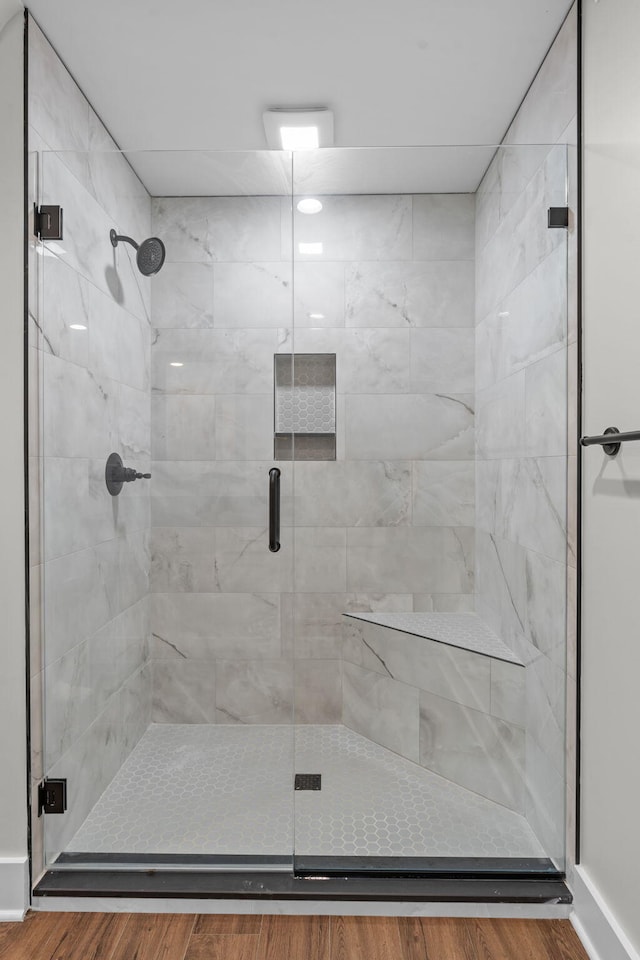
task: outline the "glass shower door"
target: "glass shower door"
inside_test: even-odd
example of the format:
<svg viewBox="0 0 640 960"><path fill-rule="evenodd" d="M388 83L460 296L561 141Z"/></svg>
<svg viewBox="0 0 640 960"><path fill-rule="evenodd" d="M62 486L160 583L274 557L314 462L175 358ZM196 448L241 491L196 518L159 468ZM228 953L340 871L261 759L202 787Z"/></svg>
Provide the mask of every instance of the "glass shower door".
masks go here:
<svg viewBox="0 0 640 960"><path fill-rule="evenodd" d="M294 155L294 270L296 337L294 388L299 409L311 410L320 390L326 410L334 414L332 443L321 437L296 447L295 504L296 561L294 606L296 738L295 771L310 775L295 793L295 867L297 873L553 873L562 868L564 852L564 691L567 567L572 561L566 521L567 421L567 229L549 228L548 210L567 207L567 147L562 145L326 150ZM311 364L324 364L325 377L315 382L307 371Z"/></svg>
<svg viewBox="0 0 640 960"><path fill-rule="evenodd" d="M293 671L290 609L293 592L292 484L294 467L286 422L277 425L275 383L292 383L291 158L284 154L122 153L107 150L85 154L43 153L40 202L64 207L64 237L40 242L43 424L44 771L49 782L66 781L66 812L44 816L46 863L69 867L106 862L262 867L290 870L292 849ZM110 230L139 243L158 236L167 253L160 270L150 277L141 272L135 247L124 238L112 245ZM275 524L274 470L280 470L279 532ZM123 465L106 465L115 453Z"/></svg>

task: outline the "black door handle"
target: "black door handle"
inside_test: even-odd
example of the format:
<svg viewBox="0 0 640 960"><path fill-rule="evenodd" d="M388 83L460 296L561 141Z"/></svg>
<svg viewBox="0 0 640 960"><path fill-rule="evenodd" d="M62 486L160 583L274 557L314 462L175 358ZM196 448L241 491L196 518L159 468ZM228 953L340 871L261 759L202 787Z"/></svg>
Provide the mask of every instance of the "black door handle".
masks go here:
<svg viewBox="0 0 640 960"><path fill-rule="evenodd" d="M280 477L281 473L280 469L275 467L270 469L269 474L269 551L276 552L280 550Z"/></svg>

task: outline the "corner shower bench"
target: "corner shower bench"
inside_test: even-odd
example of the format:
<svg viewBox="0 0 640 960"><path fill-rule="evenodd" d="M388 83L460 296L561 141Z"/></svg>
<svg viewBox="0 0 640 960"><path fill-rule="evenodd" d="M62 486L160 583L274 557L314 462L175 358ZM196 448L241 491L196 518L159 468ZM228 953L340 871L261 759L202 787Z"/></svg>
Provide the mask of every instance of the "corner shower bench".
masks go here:
<svg viewBox="0 0 640 960"><path fill-rule="evenodd" d="M344 613L350 624L344 641L343 714L345 724L368 738L474 792L523 814L525 801L524 766L525 742L525 665L476 613Z"/></svg>

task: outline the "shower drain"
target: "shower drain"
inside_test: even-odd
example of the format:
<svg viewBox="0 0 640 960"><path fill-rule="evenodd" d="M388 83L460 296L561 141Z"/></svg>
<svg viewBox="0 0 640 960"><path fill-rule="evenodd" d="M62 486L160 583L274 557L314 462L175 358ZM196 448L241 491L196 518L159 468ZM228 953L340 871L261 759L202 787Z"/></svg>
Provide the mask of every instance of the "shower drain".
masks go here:
<svg viewBox="0 0 640 960"><path fill-rule="evenodd" d="M294 788L296 791L301 790L321 790L321 774L295 774Z"/></svg>

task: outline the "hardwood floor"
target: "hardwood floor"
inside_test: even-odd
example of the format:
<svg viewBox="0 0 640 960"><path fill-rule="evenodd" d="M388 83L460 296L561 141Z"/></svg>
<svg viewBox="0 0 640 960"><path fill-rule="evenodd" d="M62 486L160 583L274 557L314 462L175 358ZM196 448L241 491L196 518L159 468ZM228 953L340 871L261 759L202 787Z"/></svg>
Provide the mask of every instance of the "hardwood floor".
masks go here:
<svg viewBox="0 0 640 960"><path fill-rule="evenodd" d="M0 924L0 960L589 960L569 920L493 920L483 919L219 915L157 914L31 913L23 924Z"/></svg>

